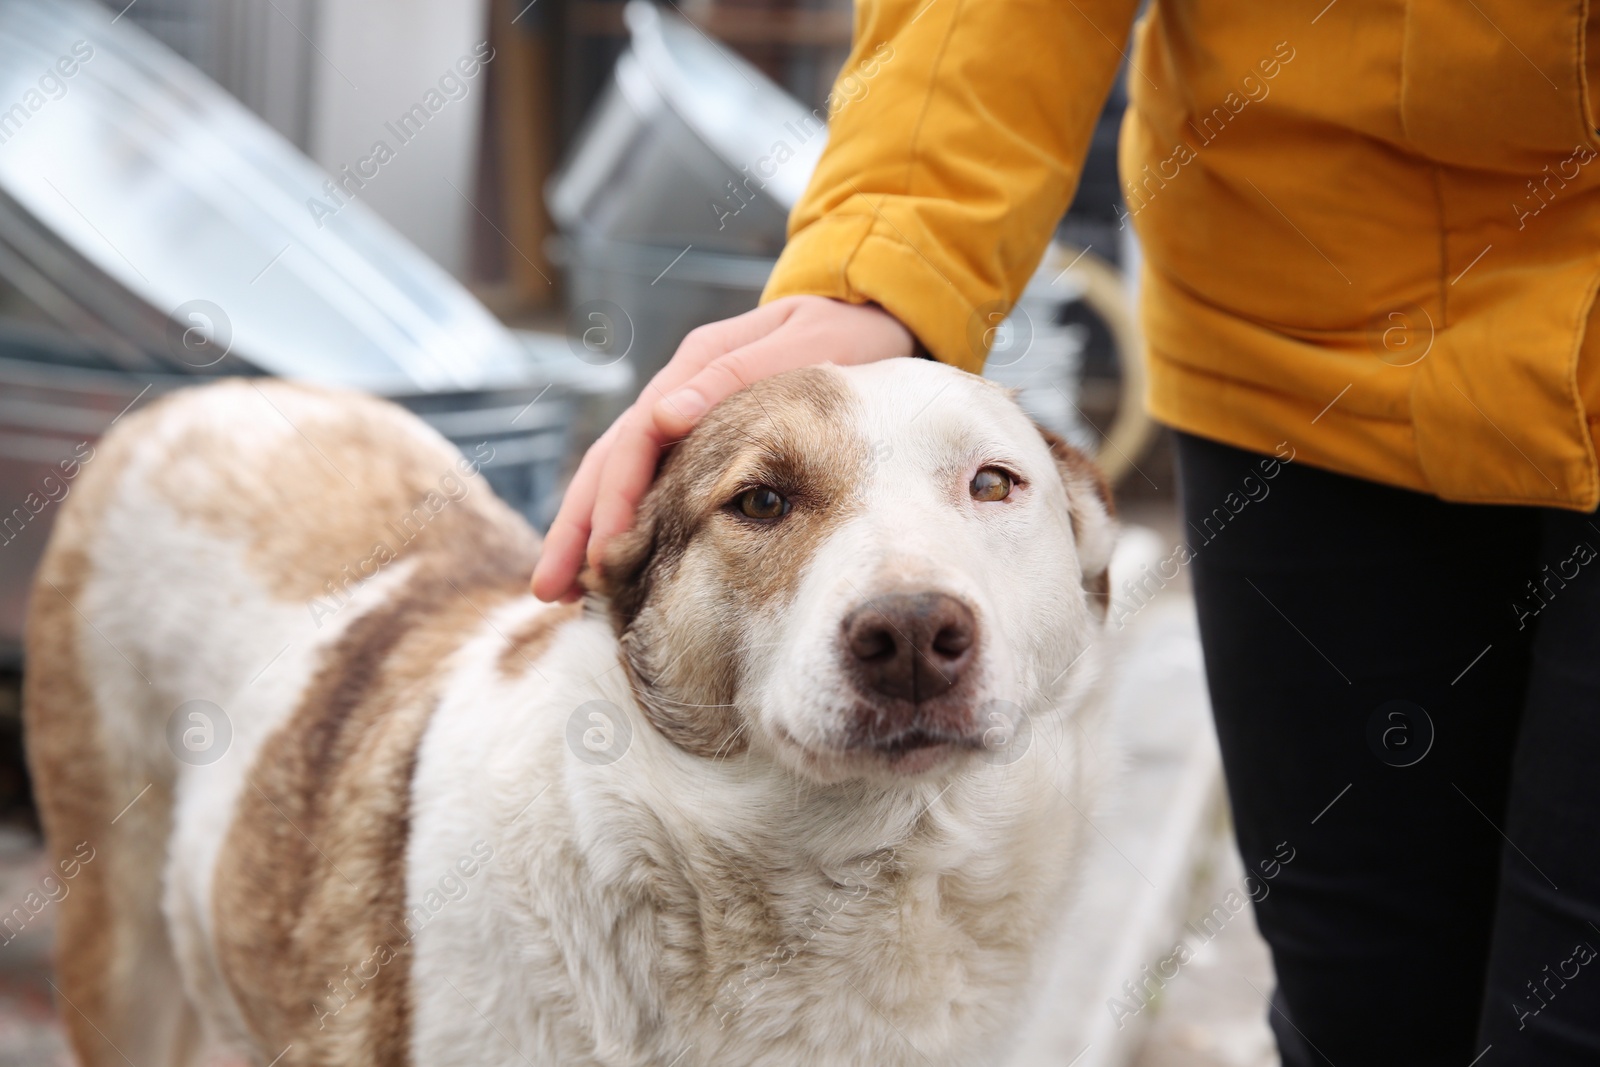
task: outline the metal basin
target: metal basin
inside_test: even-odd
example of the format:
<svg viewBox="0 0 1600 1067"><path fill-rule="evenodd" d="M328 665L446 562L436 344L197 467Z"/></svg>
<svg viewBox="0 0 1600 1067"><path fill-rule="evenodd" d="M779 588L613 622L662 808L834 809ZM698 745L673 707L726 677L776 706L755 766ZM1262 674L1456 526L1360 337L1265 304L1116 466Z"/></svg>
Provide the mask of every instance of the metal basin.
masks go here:
<svg viewBox="0 0 1600 1067"><path fill-rule="evenodd" d="M643 0L632 0L624 11L632 42L617 63L611 82L592 111L562 170L547 185L546 196L553 218L569 237L663 246L675 254L691 243L696 250L776 256L784 244L787 215L808 182L826 139L825 117L811 112L743 60L687 22Z"/></svg>
<svg viewBox="0 0 1600 1067"><path fill-rule="evenodd" d="M0 320L0 569L0 665L17 661L31 578L53 522L100 437L125 412L198 380L192 376L125 372L92 347ZM572 355L563 337L522 337L526 371L519 385L496 389L394 394L390 398L413 411L469 455L487 442L494 457L480 470L495 492L542 530L553 516L570 457L583 442L574 438L583 415L594 401L628 389L626 375L598 376Z"/></svg>
<svg viewBox="0 0 1600 1067"><path fill-rule="evenodd" d="M409 389L482 389L516 380L523 356L516 339L453 278L381 221L359 198L359 174L329 176L233 98L147 34L87 0L0 0L0 102L28 101L0 114L0 274L70 332L92 338L106 357L125 369L150 372L263 371L389 393ZM55 87L48 99L39 92L42 78Z"/></svg>

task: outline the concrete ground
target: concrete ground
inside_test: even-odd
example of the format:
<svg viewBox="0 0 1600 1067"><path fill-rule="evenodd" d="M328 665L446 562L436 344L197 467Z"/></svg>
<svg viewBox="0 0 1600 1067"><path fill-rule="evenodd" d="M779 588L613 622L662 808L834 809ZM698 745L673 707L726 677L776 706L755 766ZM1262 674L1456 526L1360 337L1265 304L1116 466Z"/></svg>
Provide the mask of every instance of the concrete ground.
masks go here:
<svg viewBox="0 0 1600 1067"><path fill-rule="evenodd" d="M27 903L49 871L36 836L24 830L0 826L0 920L11 917L9 923L0 928L0 1067L64 1067L71 1064L57 1019L50 981L49 957L54 905L45 903L37 915L29 914ZM24 925L15 917L14 908L28 918ZM40 902L45 898L35 894L31 901Z"/></svg>
<svg viewBox="0 0 1600 1067"><path fill-rule="evenodd" d="M1257 931L1252 908L1246 908L1219 935L1201 947L1177 978L1167 984L1151 1010L1145 1036L1129 1067L1278 1067L1279 1060L1267 1020L1268 1008L1262 995L1270 996L1275 982L1269 950ZM1209 840L1201 847L1185 921L1195 921L1242 880L1244 873L1224 811L1208 826ZM1124 521L1154 533L1153 545L1165 550L1178 543L1177 517L1170 503L1164 501L1124 508ZM1188 597L1187 576L1162 596Z"/></svg>
<svg viewBox="0 0 1600 1067"><path fill-rule="evenodd" d="M1199 951L1174 980L1163 989L1142 1047L1129 1067L1278 1067L1279 1061L1266 1018L1268 1009L1262 995L1271 996L1273 973L1269 951L1257 932L1252 911L1247 908ZM1220 825L1209 859L1196 880L1189 919L1196 920L1228 891L1241 883L1245 874L1227 828Z"/></svg>

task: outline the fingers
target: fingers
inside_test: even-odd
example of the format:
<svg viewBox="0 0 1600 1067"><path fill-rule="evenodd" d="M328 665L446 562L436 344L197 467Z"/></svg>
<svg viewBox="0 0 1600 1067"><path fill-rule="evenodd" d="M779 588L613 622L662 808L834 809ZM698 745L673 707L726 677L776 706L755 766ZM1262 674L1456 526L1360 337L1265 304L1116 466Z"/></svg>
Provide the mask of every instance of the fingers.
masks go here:
<svg viewBox="0 0 1600 1067"><path fill-rule="evenodd" d="M593 508L587 556L591 565L599 567L607 541L630 528L637 507L650 485L663 447L670 438L660 432L650 417L648 409L636 408L618 426L618 435L608 453Z"/></svg>
<svg viewBox="0 0 1600 1067"><path fill-rule="evenodd" d="M635 405L647 408L675 390L713 361L769 334L784 324L794 308L779 301L729 319L703 325L691 331L680 344L671 359L642 389Z"/></svg>
<svg viewBox="0 0 1600 1067"><path fill-rule="evenodd" d="M753 342L709 362L691 378L640 412L640 419L624 428L609 456L594 512L589 551L590 561L597 564L606 542L629 527L638 504L648 489L664 446L687 435L709 410L751 382L814 361L814 354L800 349L777 332L768 332ZM641 397L641 406L650 397Z"/></svg>
<svg viewBox="0 0 1600 1067"><path fill-rule="evenodd" d="M645 394L654 394L651 403L675 389L714 360L765 337L784 324L797 307L793 301L776 301L735 317L698 327L687 335L665 368L653 378Z"/></svg>
<svg viewBox="0 0 1600 1067"><path fill-rule="evenodd" d="M687 336L667 366L654 376L634 405L608 431L609 443L601 462L593 468L593 482L583 485L584 494L574 501L572 488L560 511L563 516L573 507L571 531L564 531L560 556L551 561L551 581L540 589L549 591L570 566L574 578L586 551L591 565L598 566L607 540L630 527L637 507L650 483L664 444L680 435L660 432L650 415L650 408L716 359L772 332L788 318L793 306L778 302L729 319L699 327ZM587 546L570 544L580 533Z"/></svg>
<svg viewBox="0 0 1600 1067"><path fill-rule="evenodd" d="M589 449L572 479L557 515L547 534L532 578L532 593L540 599L547 601L569 598L582 563L589 538L592 512L606 458L620 424L614 424Z"/></svg>
<svg viewBox="0 0 1600 1067"><path fill-rule="evenodd" d="M797 346L792 338L769 335L712 362L678 388L654 403L651 413L655 426L664 438L674 438L686 435L713 406L755 381L784 371L816 362L815 354L803 346Z"/></svg>
<svg viewBox="0 0 1600 1067"><path fill-rule="evenodd" d="M912 340L909 331L881 309L843 305L827 300L821 305L798 305L781 326L704 364L703 368L658 400L651 409L655 425L666 438L686 435L714 405L754 382L796 368L827 362L846 365L911 354Z"/></svg>
<svg viewBox="0 0 1600 1067"><path fill-rule="evenodd" d="M533 593L543 600L572 599L579 594L574 583L585 559L598 568L607 541L631 526L636 509L648 489L664 446L684 436L715 404L757 380L801 366L824 362L853 363L910 353L910 334L882 309L848 305L818 297L793 297L779 300L733 318L699 327L686 337L666 366L651 379L634 403L587 453L572 481L547 538L532 581Z"/></svg>

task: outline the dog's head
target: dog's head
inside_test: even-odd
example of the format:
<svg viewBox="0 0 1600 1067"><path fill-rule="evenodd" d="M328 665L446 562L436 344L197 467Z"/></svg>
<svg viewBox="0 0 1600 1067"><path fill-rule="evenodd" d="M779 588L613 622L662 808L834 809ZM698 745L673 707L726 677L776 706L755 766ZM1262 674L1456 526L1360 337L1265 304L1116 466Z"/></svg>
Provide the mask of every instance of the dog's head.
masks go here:
<svg viewBox="0 0 1600 1067"><path fill-rule="evenodd" d="M1002 389L963 371L920 360L898 359L866 366L807 368L761 381L721 403L668 455L632 529L609 545L598 581L641 703L657 728L682 749L710 759L760 749L814 781L924 774L953 766L1058 697L1061 678L1093 637L1106 611L1106 572L1114 534L1105 484L1089 459L1036 427Z"/></svg>

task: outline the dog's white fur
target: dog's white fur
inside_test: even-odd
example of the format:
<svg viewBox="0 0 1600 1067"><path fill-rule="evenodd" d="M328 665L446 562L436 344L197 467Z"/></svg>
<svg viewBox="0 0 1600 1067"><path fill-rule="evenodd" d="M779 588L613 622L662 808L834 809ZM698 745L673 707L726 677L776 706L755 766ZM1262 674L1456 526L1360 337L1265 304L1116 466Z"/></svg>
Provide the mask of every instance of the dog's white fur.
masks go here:
<svg viewBox="0 0 1600 1067"><path fill-rule="evenodd" d="M442 665L436 704L415 752L404 859L409 951L393 961L348 960L360 975L407 968L411 1063L493 1065L964 1065L999 1062L1023 1016L1064 901L1093 783L1097 610L1083 583L1107 567L1112 535L1108 509L1083 473L1064 466L1008 396L980 379L930 363L901 361L823 372L847 397L844 440L867 443L853 507L788 566L796 575L783 601L745 604L736 699L743 739L729 754L710 758L669 741L640 704L612 622L598 609L562 624L524 671L505 672L506 638L553 608L524 597L487 605ZM304 990L309 1038L287 1051L241 1008L240 982L218 954L214 883L252 767L304 698L325 655L356 621L401 594L414 568L405 557L380 570L333 616L318 618L262 575L261 537L230 536L192 514L196 494L226 512L233 489L275 479L284 452L358 406L394 437L369 446L434 478L456 464L449 447L411 417L358 398L288 386L228 383L176 397L118 437L119 460L60 531L45 572L63 582L72 552L86 565L68 594L84 623L69 638L91 697L110 812L153 785L98 841L117 940L107 964L117 977L94 1024L117 1057L79 1026L73 1037L85 1063L181 1063L203 1045L234 1050L256 1063L322 1063L313 1040L364 995L336 970ZM935 753L910 771L842 742L854 704L836 645L842 617L865 600L907 589L944 591L973 607L983 638L973 671L977 705L1001 700L1023 708L1029 732L1017 735L1015 716L982 723L994 741L1029 745L1014 762L960 749ZM199 767L173 761L163 734L173 708L197 697L225 706L234 736L224 759ZM695 611L728 612L715 554L690 546L673 577L678 625L695 626ZM184 499L174 500L170 448L200 424L232 435L260 472L209 471L205 457L185 459ZM621 721L594 723L632 739L616 763L592 763L569 741L575 708L608 701ZM362 497L321 476L285 522L390 521L389 514L349 515ZM966 498L973 470L996 462L1022 475L1017 497L997 507ZM34 745L35 772L67 790L74 780L48 743ZM53 850L69 853L79 833L45 801ZM471 477L467 500L498 522L481 478ZM164 879L159 916L144 907ZM65 627L63 611L34 626Z"/></svg>

